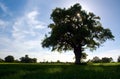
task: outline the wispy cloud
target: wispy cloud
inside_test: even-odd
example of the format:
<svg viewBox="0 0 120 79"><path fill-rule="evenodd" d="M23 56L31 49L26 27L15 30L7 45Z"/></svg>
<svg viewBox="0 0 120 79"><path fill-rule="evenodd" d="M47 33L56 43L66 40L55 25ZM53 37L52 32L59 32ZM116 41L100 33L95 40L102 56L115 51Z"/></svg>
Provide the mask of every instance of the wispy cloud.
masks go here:
<svg viewBox="0 0 120 79"><path fill-rule="evenodd" d="M2 37L0 39L1 43L0 41L0 56L4 57L10 54L14 55L16 57L20 57L22 55L28 54L35 57L39 57L42 54L42 56L44 51L45 52L42 48L41 45L41 39L43 39L44 34L46 30L45 27L46 29L45 23L39 20L40 16L40 11L33 6L30 7L32 8L28 10L27 8L31 8L27 6L26 10L22 12L24 13L22 14L17 16L15 15L16 17L15 18L11 18L11 20L9 21L5 21L7 20L0 19L0 30L4 28L9 26L11 28L9 29L7 28L10 33L8 36L3 36L1 33L0 36L2 35ZM7 15L11 15L10 11L9 11L7 6L4 6L6 5L0 2L0 7L3 12ZM4 33L3 31L3 34L7 34L6 30ZM40 52L43 51L42 53L40 53L39 52ZM38 56L38 52L40 54Z"/></svg>
<svg viewBox="0 0 120 79"><path fill-rule="evenodd" d="M33 27L36 29L40 29L44 28L43 24L45 23L40 22L37 17L39 16L39 11L35 10L32 11L27 14L26 13L27 17L26 17L29 21L29 23L31 26L34 25Z"/></svg>
<svg viewBox="0 0 120 79"><path fill-rule="evenodd" d="M12 14L9 10L7 6L5 4L0 2L0 9L2 9L2 11L6 14L11 16Z"/></svg>
<svg viewBox="0 0 120 79"><path fill-rule="evenodd" d="M33 37L38 36L36 35L40 35L40 31L39 33L40 30L45 28L44 25L44 23L38 20L37 17L39 17L39 12L34 10L34 11L29 12L24 15L20 18L19 17L15 23L14 22L13 29L13 37L16 39L25 39L29 38L29 40Z"/></svg>
<svg viewBox="0 0 120 79"><path fill-rule="evenodd" d="M5 28L8 24L9 23L5 21L0 19L0 28Z"/></svg>
<svg viewBox="0 0 120 79"><path fill-rule="evenodd" d="M37 49L42 49L40 48L41 38L43 37L41 32L39 31L46 30L43 28L45 28L43 24L44 24L44 23L38 20L37 17L39 16L39 12L34 10L35 11L31 11L27 13L17 20L16 21L13 26L13 30L12 35L14 39L14 41L16 41L17 45L18 45L20 46L16 48L19 50L19 47L21 51L22 49L22 52L39 52L41 51Z"/></svg>
<svg viewBox="0 0 120 79"><path fill-rule="evenodd" d="M38 11L37 10L33 10L29 12L28 12L21 16L18 16L14 22L13 21L11 25L12 27L12 28L8 30L11 31L11 35L9 37L3 36L0 38L1 43L0 41L0 55L3 54L3 56L7 55L5 53L9 54L13 54L16 55L17 58L17 55L21 53L21 55L25 54L24 55L29 53L30 54L34 53L35 56L38 56L35 53L39 54L38 53L38 52L43 51L41 47L41 39L43 38L45 29L45 25L44 22L39 21L38 17L40 16ZM4 26L5 27L10 26L6 23L11 23L11 21L7 22L7 21L0 20L0 28ZM1 52L4 52L4 54L2 53ZM40 53L39 55L41 55Z"/></svg>
<svg viewBox="0 0 120 79"><path fill-rule="evenodd" d="M8 10L8 9L4 4L0 2L0 7L6 14Z"/></svg>

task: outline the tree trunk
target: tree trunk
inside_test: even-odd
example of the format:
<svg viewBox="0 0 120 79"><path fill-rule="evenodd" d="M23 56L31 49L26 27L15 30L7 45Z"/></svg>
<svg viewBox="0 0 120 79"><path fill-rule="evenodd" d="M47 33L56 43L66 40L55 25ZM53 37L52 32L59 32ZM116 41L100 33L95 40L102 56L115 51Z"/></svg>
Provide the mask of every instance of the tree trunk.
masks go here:
<svg viewBox="0 0 120 79"><path fill-rule="evenodd" d="M82 52L81 47L78 47L74 48L75 60L75 64L81 64L81 60Z"/></svg>

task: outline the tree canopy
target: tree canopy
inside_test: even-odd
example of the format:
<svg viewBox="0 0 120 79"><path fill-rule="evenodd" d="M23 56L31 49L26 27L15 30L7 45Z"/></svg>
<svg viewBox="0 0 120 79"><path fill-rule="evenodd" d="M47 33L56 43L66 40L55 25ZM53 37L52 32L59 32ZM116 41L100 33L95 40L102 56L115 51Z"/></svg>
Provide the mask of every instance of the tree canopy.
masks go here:
<svg viewBox="0 0 120 79"><path fill-rule="evenodd" d="M108 39L114 40L114 36L112 35L111 30L107 28L103 28L101 23L100 22L100 17L95 15L94 13L90 12L86 12L86 11L82 9L81 5L77 3L69 8L62 8L64 9L59 8L55 8L52 13L51 16L51 20L52 18L53 23L49 24L49 26L48 26L51 30L48 35L45 35L45 39L43 40L42 45L44 47L49 47L53 50L52 51L58 50L56 51L62 51L73 50L75 55L75 63L78 64L79 64L82 56L82 52L86 49L94 50L102 44Z"/></svg>
<svg viewBox="0 0 120 79"><path fill-rule="evenodd" d="M35 58L31 58L27 55L24 56L26 57L21 57L20 60L22 63L36 63L37 61L37 59Z"/></svg>
<svg viewBox="0 0 120 79"><path fill-rule="evenodd" d="M14 62L14 57L11 55L7 55L9 56L5 57L5 62Z"/></svg>

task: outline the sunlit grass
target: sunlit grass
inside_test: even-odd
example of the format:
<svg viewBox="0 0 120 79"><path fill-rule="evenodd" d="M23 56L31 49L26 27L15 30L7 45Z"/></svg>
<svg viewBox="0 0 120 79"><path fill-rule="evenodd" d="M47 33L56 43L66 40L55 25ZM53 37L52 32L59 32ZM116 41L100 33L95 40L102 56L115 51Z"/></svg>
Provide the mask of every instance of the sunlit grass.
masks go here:
<svg viewBox="0 0 120 79"><path fill-rule="evenodd" d="M100 66L98 65L107 66L115 66L120 65L120 63L95 63L91 65L93 65Z"/></svg>
<svg viewBox="0 0 120 79"><path fill-rule="evenodd" d="M68 65L62 64L56 64L58 65L54 64L21 64L11 63L13 64L5 63L7 64L3 63L5 64L0 64L0 79L119 79L120 73L120 63L107 63L101 64L101 63L89 65L75 65L71 64L71 65L66 64Z"/></svg>

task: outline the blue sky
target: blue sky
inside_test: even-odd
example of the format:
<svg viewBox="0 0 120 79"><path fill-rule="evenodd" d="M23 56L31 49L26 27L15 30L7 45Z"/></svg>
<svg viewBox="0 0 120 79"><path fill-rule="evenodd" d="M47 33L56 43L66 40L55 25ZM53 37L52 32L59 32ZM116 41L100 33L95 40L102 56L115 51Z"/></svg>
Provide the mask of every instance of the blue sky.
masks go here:
<svg viewBox="0 0 120 79"><path fill-rule="evenodd" d="M65 8L63 7L66 7L67 8L76 3L80 3L85 10L89 12L92 12L97 15L101 17L101 22L104 28L110 28L112 32L115 37L115 41L108 41L95 51L92 52L88 50L86 51L88 55L88 59L90 59L95 56L104 57L113 57L115 61L116 60L120 54L120 35L119 37L120 29L119 31L120 25L120 11L119 7L120 3L120 0L0 0L0 58L3 58L7 56L8 55L12 55L17 59L18 59L26 54L27 54L31 57L34 57L38 59L38 61L42 61L46 60L51 61L58 61L56 60L65 61L74 61L73 56L74 58L74 55L72 51L65 52L59 53L57 51L53 52L50 51L50 49L43 49L41 46L41 41L44 37L44 35L48 33L51 30L46 27L51 23L50 14L53 12L51 11L57 7Z"/></svg>

